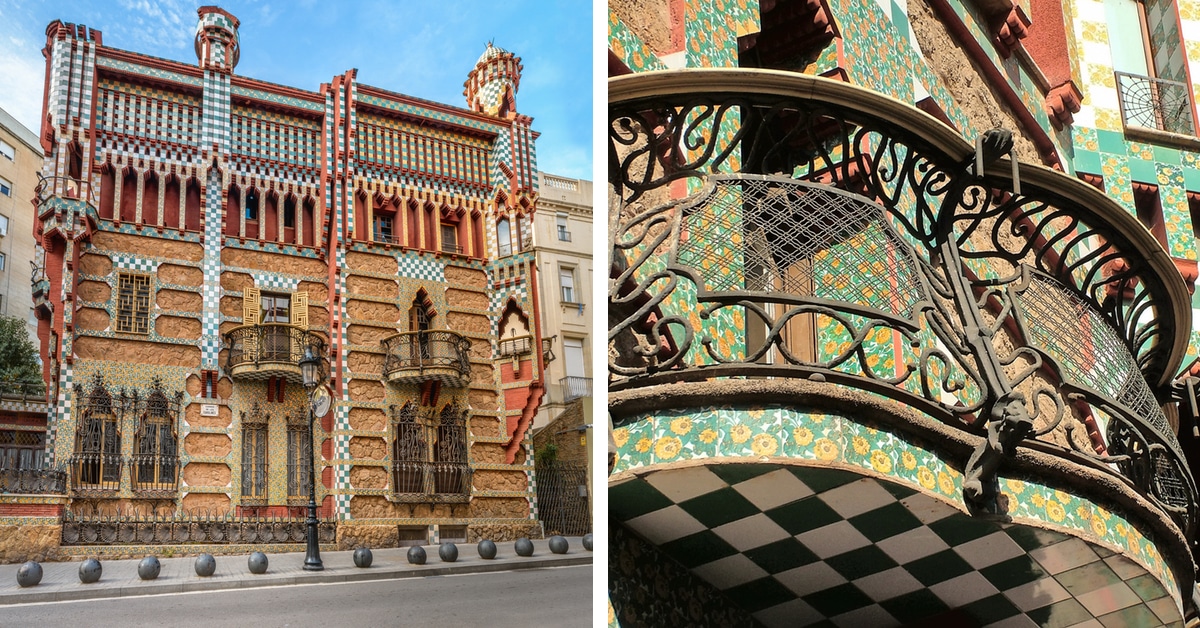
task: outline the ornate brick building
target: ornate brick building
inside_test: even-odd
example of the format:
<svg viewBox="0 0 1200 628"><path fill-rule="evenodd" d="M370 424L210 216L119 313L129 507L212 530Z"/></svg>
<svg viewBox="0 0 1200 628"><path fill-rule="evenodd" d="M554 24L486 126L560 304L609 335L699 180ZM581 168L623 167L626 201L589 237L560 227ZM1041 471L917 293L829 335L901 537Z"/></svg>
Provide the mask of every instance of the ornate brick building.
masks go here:
<svg viewBox="0 0 1200 628"><path fill-rule="evenodd" d="M1196 240L1200 183L1195 102L1200 6L1195 0L882 0L612 0L609 4L609 190L611 223L609 397L615 455L609 485L611 626L972 626L1197 625L1197 405Z"/></svg>
<svg viewBox="0 0 1200 628"><path fill-rule="evenodd" d="M307 497L307 455L315 455L320 514L337 520L339 542L381 544L483 535L500 540L537 528L532 454L526 434L543 393L542 352L497 356L497 338L524 335L541 347L535 267L524 246L538 198L533 119L516 111L521 59L489 43L464 83L468 109L430 102L360 83L353 69L309 92L238 75L239 19L215 6L198 10L195 65L164 60L106 47L98 30L56 21L47 27L45 100L40 140L46 155L34 234L45 253L44 278L33 286L50 395L48 459L69 472L67 510L80 517L116 510L180 515L294 516ZM297 362L308 352L324 360L333 404L314 424L316 451L310 453L306 430L308 401Z"/></svg>

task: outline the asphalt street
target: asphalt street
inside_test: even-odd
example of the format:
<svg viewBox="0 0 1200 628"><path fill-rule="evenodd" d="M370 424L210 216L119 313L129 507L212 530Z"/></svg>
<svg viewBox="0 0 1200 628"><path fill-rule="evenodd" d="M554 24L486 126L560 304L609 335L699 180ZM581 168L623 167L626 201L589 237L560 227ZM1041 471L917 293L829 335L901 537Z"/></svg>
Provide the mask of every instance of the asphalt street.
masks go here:
<svg viewBox="0 0 1200 628"><path fill-rule="evenodd" d="M271 627L340 626L486 626L493 628L540 626L590 626L592 599L592 564L521 570L356 582L292 585L246 589L13 605L0 607L0 626L236 626Z"/></svg>

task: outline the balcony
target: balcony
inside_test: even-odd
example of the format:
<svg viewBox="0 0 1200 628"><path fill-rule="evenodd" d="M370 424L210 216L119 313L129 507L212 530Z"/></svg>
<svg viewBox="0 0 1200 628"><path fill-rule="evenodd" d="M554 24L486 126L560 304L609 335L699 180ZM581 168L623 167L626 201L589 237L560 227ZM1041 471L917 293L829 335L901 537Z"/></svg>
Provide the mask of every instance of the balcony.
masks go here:
<svg viewBox="0 0 1200 628"><path fill-rule="evenodd" d="M0 468L0 494L46 494L61 495L66 493L67 475L63 470L44 468Z"/></svg>
<svg viewBox="0 0 1200 628"><path fill-rule="evenodd" d="M510 357L531 354L532 338L528 336L517 337L505 338L499 341L498 346L498 355L502 357Z"/></svg>
<svg viewBox="0 0 1200 628"><path fill-rule="evenodd" d="M302 329L287 323L264 323L256 325L245 325L233 328L225 334L225 344L228 349L226 368L234 379L252 380L279 377L291 382L302 383L299 361L309 349L315 356L325 356L327 352L325 338L323 334Z"/></svg>
<svg viewBox="0 0 1200 628"><path fill-rule="evenodd" d="M446 329L399 333L380 341L385 352L384 373L391 384L418 384L428 381L440 381L447 386L456 387L464 386L470 378L469 350L470 342L460 334Z"/></svg>
<svg viewBox="0 0 1200 628"><path fill-rule="evenodd" d="M66 239L70 239L89 234L94 230L98 222L97 200L88 181L61 176L44 177L39 174L39 182L35 189L35 199L37 215L41 222L41 236L56 234Z"/></svg>
<svg viewBox="0 0 1200 628"><path fill-rule="evenodd" d="M1122 121L1127 134L1136 138L1184 145L1194 148L1200 147L1200 139L1196 139L1196 126L1193 117L1192 89L1185 83L1119 72L1115 74Z"/></svg>
<svg viewBox="0 0 1200 628"><path fill-rule="evenodd" d="M563 397L563 402L568 403L576 399L592 396L592 378L586 377L569 376L560 379L559 384L561 388Z"/></svg>
<svg viewBox="0 0 1200 628"><path fill-rule="evenodd" d="M1025 552L1066 550L1054 544L1072 536L1100 557L1117 550L1184 606L1190 604L1197 495L1184 455L1159 403L1172 395L1188 342L1188 292L1170 258L1144 227L1101 192L1061 173L999 157L975 172L975 147L953 130L914 108L849 84L794 73L745 70L686 70L630 75L609 80L610 213L618 218L611 236L609 402L617 451L610 491L615 556L638 552L670 581L680 563L721 592L732 588L715 562L728 556L693 551L727 529L781 528L851 581L844 566L863 562L823 547L803 512L855 503L846 519L830 514L830 529L892 512L913 526L853 530L874 541L916 529L933 509L946 518L928 527L999 535L1023 570L1034 562ZM815 599L832 585L798 578L764 582L780 612L761 606L745 609L749 616L782 618L790 599ZM896 553L893 566L934 591L936 586ZM749 495L743 514L709 512L707 504L740 502ZM740 557L753 563L771 553L749 546ZM1123 530L1140 529L1133 542L1112 533L1118 517ZM688 512L689 538L679 538L679 509ZM693 486L678 504L664 487ZM728 592L734 600L750 600L748 583ZM900 623L936 623L931 616L908 615ZM1017 538L1041 538L1032 544L1007 544ZM1086 594L1079 604L1098 617Z"/></svg>

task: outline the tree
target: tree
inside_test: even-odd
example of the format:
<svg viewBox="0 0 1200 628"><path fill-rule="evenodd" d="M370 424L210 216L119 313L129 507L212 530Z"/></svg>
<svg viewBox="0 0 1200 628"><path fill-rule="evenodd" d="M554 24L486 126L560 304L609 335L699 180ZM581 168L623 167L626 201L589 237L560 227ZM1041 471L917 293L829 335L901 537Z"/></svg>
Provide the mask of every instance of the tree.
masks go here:
<svg viewBox="0 0 1200 628"><path fill-rule="evenodd" d="M34 383L44 383L41 366L38 359L38 351L30 338L24 321L15 317L0 315L0 381L7 382Z"/></svg>

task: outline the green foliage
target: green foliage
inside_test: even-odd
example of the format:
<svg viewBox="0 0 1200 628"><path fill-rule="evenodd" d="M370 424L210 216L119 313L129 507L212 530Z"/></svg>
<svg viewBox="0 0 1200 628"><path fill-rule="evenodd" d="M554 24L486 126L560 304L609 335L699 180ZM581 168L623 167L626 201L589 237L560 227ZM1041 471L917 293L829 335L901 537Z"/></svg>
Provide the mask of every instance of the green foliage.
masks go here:
<svg viewBox="0 0 1200 628"><path fill-rule="evenodd" d="M30 338L24 321L18 318L7 316L0 316L0 382L43 383L42 369L38 361L38 351Z"/></svg>
<svg viewBox="0 0 1200 628"><path fill-rule="evenodd" d="M535 452L535 465L542 465L555 462L557 455L557 445L554 443L548 443Z"/></svg>

